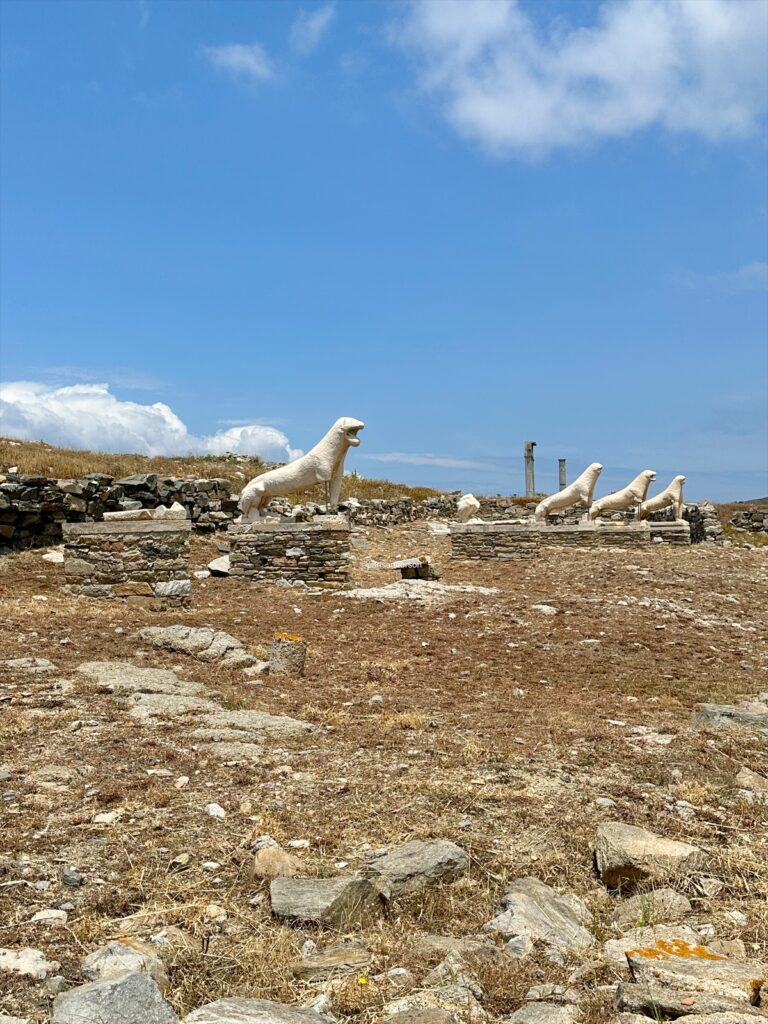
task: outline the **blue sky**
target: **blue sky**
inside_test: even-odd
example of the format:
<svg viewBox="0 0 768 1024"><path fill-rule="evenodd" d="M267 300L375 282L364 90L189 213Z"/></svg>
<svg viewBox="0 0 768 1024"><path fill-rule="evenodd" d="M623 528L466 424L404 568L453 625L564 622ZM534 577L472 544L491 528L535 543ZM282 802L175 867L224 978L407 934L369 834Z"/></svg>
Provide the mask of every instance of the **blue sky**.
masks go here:
<svg viewBox="0 0 768 1024"><path fill-rule="evenodd" d="M606 466L597 493L623 485L643 467L657 470L660 485L682 471L691 497L746 498L768 494L768 185L765 123L768 5L762 0L616 0L611 5L589 2L296 3L3 1L2 24L0 432L70 444L150 451L252 449L277 458L311 446L338 415L358 416L368 425L348 464L364 474L488 493L522 491L522 442L537 440L537 484L554 489L558 457L567 457L571 478L593 459Z"/></svg>

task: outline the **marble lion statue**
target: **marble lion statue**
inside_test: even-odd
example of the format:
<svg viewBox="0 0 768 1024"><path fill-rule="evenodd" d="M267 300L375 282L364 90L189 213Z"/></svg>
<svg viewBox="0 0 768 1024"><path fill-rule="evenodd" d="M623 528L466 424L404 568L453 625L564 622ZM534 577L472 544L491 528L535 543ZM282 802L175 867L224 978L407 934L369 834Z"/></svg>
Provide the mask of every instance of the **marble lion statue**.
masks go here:
<svg viewBox="0 0 768 1024"><path fill-rule="evenodd" d="M589 511L590 520L597 520L605 511L616 511L639 506L645 501L649 487L656 476L655 470L645 470L640 473L623 489L605 496L594 502Z"/></svg>
<svg viewBox="0 0 768 1024"><path fill-rule="evenodd" d="M240 498L243 523L255 522L262 518L264 508L272 498L287 495L311 488L319 483L326 484L328 504L334 506L338 504L343 476L345 458L349 448L360 445L359 433L364 427L364 423L354 418L343 417L338 419L324 437L306 454L292 462L254 478L243 488Z"/></svg>
<svg viewBox="0 0 768 1024"><path fill-rule="evenodd" d="M534 515L536 521L545 522L548 514L578 504L583 504L588 510L592 501L592 495L598 478L602 470L602 464L595 462L586 468L579 477L564 489L542 500L536 507Z"/></svg>
<svg viewBox="0 0 768 1024"><path fill-rule="evenodd" d="M651 498L642 502L638 510L638 519L647 518L649 514L662 510L671 506L674 507L676 521L682 521L684 508L683 489L686 479L684 475L677 475L670 483L665 490Z"/></svg>

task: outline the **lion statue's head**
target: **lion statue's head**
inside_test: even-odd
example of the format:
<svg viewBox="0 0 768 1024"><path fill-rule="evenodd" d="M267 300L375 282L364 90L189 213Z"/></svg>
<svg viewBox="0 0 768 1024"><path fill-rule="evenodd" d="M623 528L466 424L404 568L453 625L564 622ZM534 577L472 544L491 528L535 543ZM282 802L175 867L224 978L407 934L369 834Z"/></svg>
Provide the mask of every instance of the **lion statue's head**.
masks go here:
<svg viewBox="0 0 768 1024"><path fill-rule="evenodd" d="M347 445L351 447L358 447L361 441L358 434L365 426L363 422L350 417L341 417L335 423L332 429L334 435L342 437Z"/></svg>

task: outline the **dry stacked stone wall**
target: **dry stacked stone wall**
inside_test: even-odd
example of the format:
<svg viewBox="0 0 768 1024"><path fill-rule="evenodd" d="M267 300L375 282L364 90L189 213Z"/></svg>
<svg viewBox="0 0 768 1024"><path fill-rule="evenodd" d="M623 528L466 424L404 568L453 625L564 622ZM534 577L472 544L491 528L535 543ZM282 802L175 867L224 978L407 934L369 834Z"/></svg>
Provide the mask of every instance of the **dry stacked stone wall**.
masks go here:
<svg viewBox="0 0 768 1024"><path fill-rule="evenodd" d="M237 501L232 499L228 481L216 478L206 479L161 477L155 474L140 474L118 479L101 473L78 479L53 479L8 473L0 482L0 546L15 549L55 545L61 542L63 523L101 522L104 513L172 505L175 500L185 506L195 530L210 530L227 527L237 513Z"/></svg>
<svg viewBox="0 0 768 1024"><path fill-rule="evenodd" d="M146 520L63 524L65 590L71 594L95 598L120 599L153 607L186 604L190 593L189 550L190 522L186 520Z"/></svg>
<svg viewBox="0 0 768 1024"><path fill-rule="evenodd" d="M533 558L538 554L541 530L533 525L505 523L455 524L451 526L450 535L452 557L459 559L502 560L517 560Z"/></svg>
<svg viewBox="0 0 768 1024"><path fill-rule="evenodd" d="M299 581L312 585L347 582L349 572L350 550L350 524L346 516L325 516L308 523L268 522L232 526L228 533L230 544L230 575L256 580L274 581L278 580Z"/></svg>
<svg viewBox="0 0 768 1024"><path fill-rule="evenodd" d="M768 533L768 507L759 508L757 507L749 507L740 510L732 515L729 521L732 526L738 529L750 532L759 532Z"/></svg>

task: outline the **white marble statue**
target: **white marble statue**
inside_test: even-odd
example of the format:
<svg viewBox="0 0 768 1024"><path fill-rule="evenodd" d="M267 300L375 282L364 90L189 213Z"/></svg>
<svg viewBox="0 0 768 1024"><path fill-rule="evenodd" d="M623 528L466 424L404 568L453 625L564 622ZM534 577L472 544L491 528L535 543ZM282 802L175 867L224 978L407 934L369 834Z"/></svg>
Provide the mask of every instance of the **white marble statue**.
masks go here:
<svg viewBox="0 0 768 1024"><path fill-rule="evenodd" d="M605 511L618 511L639 506L645 501L650 484L656 478L656 473L651 470L645 470L640 473L623 489L600 498L593 503L589 511L590 520L597 520Z"/></svg>
<svg viewBox="0 0 768 1024"><path fill-rule="evenodd" d="M683 520L684 501L683 496L683 489L686 479L684 475L677 475L664 490L648 500L642 502L638 510L638 519L644 519L650 514L672 506L675 511L675 520L679 522Z"/></svg>
<svg viewBox="0 0 768 1024"><path fill-rule="evenodd" d="M603 468L600 463L595 462L586 468L580 476L564 489L542 500L536 507L534 515L537 521L544 522L550 513L564 509L577 504L585 505L588 510L592 501L592 495L598 478Z"/></svg>
<svg viewBox="0 0 768 1024"><path fill-rule="evenodd" d="M480 503L473 494L469 493L463 495L459 498L457 503L456 520L459 522L466 522L475 517L480 508Z"/></svg>
<svg viewBox="0 0 768 1024"><path fill-rule="evenodd" d="M349 448L360 445L359 431L364 428L364 422L348 417L343 417L337 420L325 436L307 453L299 459L252 479L243 489L240 496L243 523L254 522L261 519L264 508L272 498L286 495L311 488L320 483L326 484L328 506L338 505L343 475L345 457Z"/></svg>

